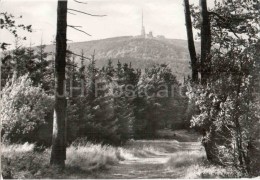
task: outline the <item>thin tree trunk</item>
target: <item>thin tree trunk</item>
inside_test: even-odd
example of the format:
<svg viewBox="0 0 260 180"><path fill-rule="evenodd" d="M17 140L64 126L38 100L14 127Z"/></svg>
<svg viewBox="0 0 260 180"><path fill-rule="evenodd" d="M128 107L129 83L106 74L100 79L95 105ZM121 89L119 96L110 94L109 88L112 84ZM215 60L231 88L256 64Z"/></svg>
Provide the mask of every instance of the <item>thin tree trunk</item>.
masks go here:
<svg viewBox="0 0 260 180"><path fill-rule="evenodd" d="M239 95L241 91L241 88L243 75L239 74L238 73L238 78L237 83L238 81L236 92L236 99L234 117L234 121L236 133L236 141L237 145L238 159L241 167L243 171L249 173L250 169L250 168L246 166L247 158L245 154L244 153L243 143L242 130L241 125L239 121L239 116L241 112L240 113L239 106Z"/></svg>
<svg viewBox="0 0 260 180"><path fill-rule="evenodd" d="M190 7L189 0L184 0L185 10L185 16L186 26L188 42L188 46L190 55L192 71L192 80L193 82L197 82L198 80L198 73L197 62L196 51L194 41L192 25L190 10Z"/></svg>
<svg viewBox="0 0 260 180"><path fill-rule="evenodd" d="M201 18L202 22L201 23L201 82L202 84L206 84L208 79L210 75L210 59L209 54L210 56L211 42L211 34L210 23L209 14L207 8L207 0L200 0Z"/></svg>
<svg viewBox="0 0 260 180"><path fill-rule="evenodd" d="M207 0L200 0L200 4L201 22L201 53L200 66L201 80L201 84L206 85L207 81L210 76L210 60L209 56L211 47L211 34L210 25L209 14L207 8ZM214 141L216 137L215 130L215 126L212 126L212 132L211 136L212 136L209 141L205 141L204 146L208 160L212 162L217 162L217 160L215 157L214 152L215 146L213 141Z"/></svg>
<svg viewBox="0 0 260 180"><path fill-rule="evenodd" d="M50 164L57 165L63 167L65 166L66 152L66 136L65 138L66 132L66 98L64 93L65 87L64 89L65 78L66 56L66 46L67 46L66 42L67 20L67 0L58 0L57 17L57 25L56 44L55 67L55 79L56 83L55 92L55 105L54 109L53 128L53 133L52 148Z"/></svg>

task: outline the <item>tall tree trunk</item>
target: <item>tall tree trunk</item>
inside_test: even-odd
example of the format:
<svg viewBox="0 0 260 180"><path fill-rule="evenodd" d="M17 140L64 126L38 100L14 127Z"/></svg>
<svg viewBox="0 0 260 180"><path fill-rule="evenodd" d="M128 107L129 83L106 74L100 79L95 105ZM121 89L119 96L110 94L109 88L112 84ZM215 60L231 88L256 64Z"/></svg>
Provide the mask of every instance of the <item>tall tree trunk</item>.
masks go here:
<svg viewBox="0 0 260 180"><path fill-rule="evenodd" d="M184 0L185 12L186 30L187 30L188 46L190 55L192 71L192 80L193 82L197 82L198 80L198 71L197 62L196 51L194 41L192 26L191 16L190 11L190 7L189 0Z"/></svg>
<svg viewBox="0 0 260 180"><path fill-rule="evenodd" d="M201 55L200 64L201 80L201 84L206 85L207 81L210 76L210 59L209 54L210 56L211 42L211 34L209 14L207 8L207 0L200 0L200 4L201 22ZM215 149L216 149L214 141L216 138L215 127L213 124L209 140L205 141L203 143L207 157L209 161L217 163L218 161L216 157L215 156ZM204 139L206 138L204 134Z"/></svg>
<svg viewBox="0 0 260 180"><path fill-rule="evenodd" d="M209 14L207 8L207 0L200 0L201 19L202 23L201 21L201 80L202 84L206 84L208 79L210 75L210 59L209 54L210 56L211 42L211 34L210 23Z"/></svg>
<svg viewBox="0 0 260 180"><path fill-rule="evenodd" d="M66 45L67 17L67 0L58 0L57 17L57 25L56 44L55 67L55 80L56 84L55 91L55 105L54 109L53 128L53 133L52 148L50 164L57 165L63 167L65 166L66 152L66 98L64 93L65 79L66 55L66 49L67 43Z"/></svg>

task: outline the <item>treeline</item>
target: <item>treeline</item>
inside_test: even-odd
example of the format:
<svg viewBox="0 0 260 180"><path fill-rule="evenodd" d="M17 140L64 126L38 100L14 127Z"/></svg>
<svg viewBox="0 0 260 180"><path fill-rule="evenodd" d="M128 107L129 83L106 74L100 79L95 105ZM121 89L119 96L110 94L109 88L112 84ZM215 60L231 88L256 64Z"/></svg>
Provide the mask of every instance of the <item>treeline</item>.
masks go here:
<svg viewBox="0 0 260 180"><path fill-rule="evenodd" d="M157 65L143 70L131 68L131 64L123 64L119 61L115 66L110 59L104 68L97 68L96 63L95 56L85 57L83 53L77 56L72 52L68 50L66 58L66 91L64 94L67 100L67 135L66 135L68 143L85 140L119 145L124 143L130 139L157 138L157 130L165 128L180 129L189 127L189 118L187 114L188 98L185 94L187 92L187 88L178 82L175 76L165 64ZM2 83L4 86L2 96L2 100L1 118L3 122L3 128L2 133L3 137L6 141L15 142L23 141L36 142L40 145L50 145L51 141L53 112L53 100L55 83L54 80L54 65L52 55L45 52L45 46L42 45L35 48L25 48L21 46L17 46L13 51L5 52L2 67Z"/></svg>

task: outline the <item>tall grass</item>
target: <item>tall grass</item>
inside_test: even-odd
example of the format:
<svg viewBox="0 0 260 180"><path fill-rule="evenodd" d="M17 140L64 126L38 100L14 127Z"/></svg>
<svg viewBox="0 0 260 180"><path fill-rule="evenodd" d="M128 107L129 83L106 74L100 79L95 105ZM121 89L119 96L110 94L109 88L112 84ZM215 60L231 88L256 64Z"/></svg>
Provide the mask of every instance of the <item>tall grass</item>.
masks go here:
<svg viewBox="0 0 260 180"><path fill-rule="evenodd" d="M118 151L118 149L111 146L105 145L87 143L86 145L82 146L70 146L67 150L67 154L66 165L71 167L75 167L88 171L102 168L106 168L106 166L116 164L120 159L120 151Z"/></svg>
<svg viewBox="0 0 260 180"><path fill-rule="evenodd" d="M2 173L3 177L8 179L15 178L32 178L34 174L38 174L40 169L44 169L48 166L49 152L47 151L41 152L37 152L33 151L34 149L34 145L32 144L24 143L26 144L6 145L2 145L1 154L1 163Z"/></svg>
<svg viewBox="0 0 260 180"><path fill-rule="evenodd" d="M124 160L132 160L152 155L156 155L161 153L162 149L156 149L155 147L147 145L140 146L139 144L132 144L131 147L121 148L123 147L115 147L107 145L95 144L89 143L79 144L73 145L67 148L66 169L62 171L53 167L49 166L50 153L50 149L47 149L41 152L35 151L35 145L26 143L24 144L6 145L2 145L2 156L1 160L2 164L3 176L7 178L62 178L73 177L84 178L88 177L93 178L90 174L96 170L103 169L107 169L111 166L116 164Z"/></svg>
<svg viewBox="0 0 260 180"><path fill-rule="evenodd" d="M35 146L34 144L25 143L23 144L14 144L10 145L2 144L2 147L1 152L5 154L14 153L24 152L28 152L33 150Z"/></svg>

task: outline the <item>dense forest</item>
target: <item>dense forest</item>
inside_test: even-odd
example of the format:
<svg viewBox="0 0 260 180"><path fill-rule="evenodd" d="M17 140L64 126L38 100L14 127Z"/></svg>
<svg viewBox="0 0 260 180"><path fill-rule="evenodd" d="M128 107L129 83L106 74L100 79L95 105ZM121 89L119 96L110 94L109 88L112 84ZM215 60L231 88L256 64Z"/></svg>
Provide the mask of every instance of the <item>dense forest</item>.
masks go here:
<svg viewBox="0 0 260 180"><path fill-rule="evenodd" d="M45 44L35 47L25 47L22 40L26 38L19 35L18 30L33 32L31 25L18 24L13 15L6 12L0 12L1 29L9 31L15 38L14 49L7 50L8 42L1 42L1 107L0 111L1 125L1 145L4 149L2 157L2 177L7 178L89 178L116 177L114 176L97 176L93 170L102 170L108 165L114 167L123 160L133 163L131 158L147 158L157 155L165 156L167 164L173 173L161 177L176 178L184 177L189 178L188 173L193 171L201 174L190 178L240 177L255 177L260 175L260 117L259 78L260 66L259 15L260 5L258 1L231 0L215 1L213 8L208 6L206 0L200 0L199 6L191 5L188 0L183 0L187 37L187 41L190 58L190 76L184 76L181 83L166 63L160 63L144 68L136 68L132 64L119 61L115 64L108 58L104 67L97 67L96 51L91 54L73 52L67 43L67 12L90 14L67 8L67 1L58 1L57 18L57 33L54 45L57 50L53 53L47 52ZM196 153L189 153L189 148L198 147L197 142L201 143L203 149L195 149ZM198 52L197 44L194 40L195 32L200 39L200 49ZM185 176L176 176L174 173L179 167ZM194 144L192 136L198 136ZM148 163L146 168L154 166ZM75 29L79 30L77 26L71 26ZM212 172L204 172L209 168Z"/></svg>
<svg viewBox="0 0 260 180"><path fill-rule="evenodd" d="M165 128L181 129L189 126L188 118L185 116L188 103L188 99L185 94L186 87L181 85L166 64L157 65L143 70L139 69L132 69L131 64L121 64L119 59L116 67L112 66L111 60L108 60L108 64L102 68L97 68L95 64L96 60L93 54L86 64L86 58L82 54L80 66L75 63L75 56L68 51L66 58L66 71L67 115L68 130L67 138L69 144L79 138L87 137L89 141L106 143L118 145L132 138L138 139L143 138L156 138L156 131ZM46 132L49 137L45 139L41 139L42 128L52 129L52 120L53 116L52 107L55 104L53 99L55 82L54 77L54 62L47 60L48 54L44 51L45 46L43 45L34 50L31 48L20 47L5 55L9 58L2 66L3 101L6 106L1 113L5 114L5 118L10 118L16 116L12 122L8 121L3 121L3 137L11 142L36 142L40 145L51 145L51 134ZM36 133L40 133L38 137L31 135ZM44 108L43 112L38 111ZM15 115L15 111L20 113ZM29 109L25 108L27 105Z"/></svg>

